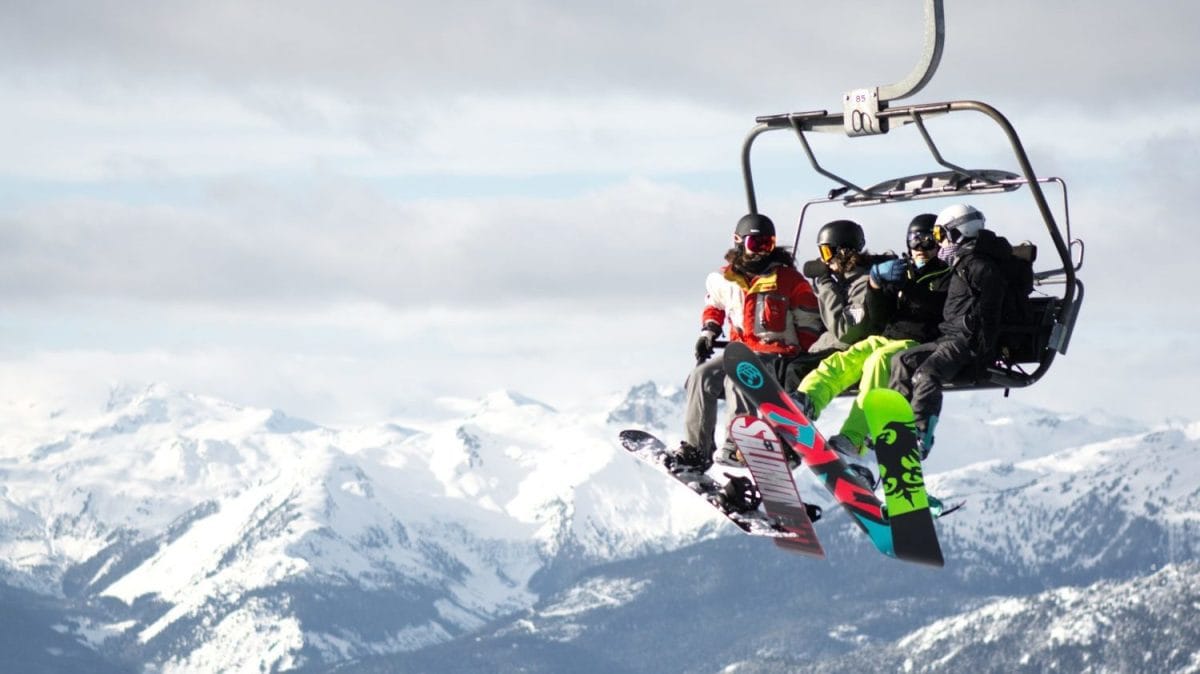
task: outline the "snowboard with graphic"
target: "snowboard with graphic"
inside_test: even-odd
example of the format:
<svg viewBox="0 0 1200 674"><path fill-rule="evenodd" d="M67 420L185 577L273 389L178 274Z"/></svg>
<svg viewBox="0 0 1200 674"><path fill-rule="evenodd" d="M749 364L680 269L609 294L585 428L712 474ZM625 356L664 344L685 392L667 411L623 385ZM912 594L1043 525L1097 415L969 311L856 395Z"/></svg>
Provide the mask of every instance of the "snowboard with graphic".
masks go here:
<svg viewBox="0 0 1200 674"><path fill-rule="evenodd" d="M726 375L757 411L758 416L771 425L787 447L796 452L882 554L906 561L942 567L941 559L934 560L927 555L908 557L897 554L893 532L881 502L859 475L851 470L834 451L826 446L825 440L752 351L742 343L732 342L725 347L723 358Z"/></svg>
<svg viewBox="0 0 1200 674"><path fill-rule="evenodd" d="M763 510L783 529L796 534L796 538L776 538L778 545L803 552L816 557L824 557L824 552L818 539L808 512L816 507L803 503L789 465L787 453L780 438L767 422L750 415L739 415L731 421L728 437L737 448L746 464L761 494Z"/></svg>
<svg viewBox="0 0 1200 674"><path fill-rule="evenodd" d="M864 396L862 408L868 424L870 441L878 462L880 481L883 487L896 556L900 558L936 566L944 564L930 506L931 497L926 492L912 409L907 400L897 391L884 388L870 390Z"/></svg>
<svg viewBox="0 0 1200 674"><path fill-rule="evenodd" d="M800 512L808 523L806 530L801 522L798 526L795 512L787 511L789 518L785 520L778 515L763 511L762 506L747 513L740 513L723 506L721 492L730 478L738 477L729 472L721 472L717 477L693 470L671 470L672 454L663 442L653 435L641 430L624 430L619 433L620 443L626 451L700 495L711 505L749 535L772 537L780 547L797 553L824 558L824 553L817 539L810 520L802 504Z"/></svg>

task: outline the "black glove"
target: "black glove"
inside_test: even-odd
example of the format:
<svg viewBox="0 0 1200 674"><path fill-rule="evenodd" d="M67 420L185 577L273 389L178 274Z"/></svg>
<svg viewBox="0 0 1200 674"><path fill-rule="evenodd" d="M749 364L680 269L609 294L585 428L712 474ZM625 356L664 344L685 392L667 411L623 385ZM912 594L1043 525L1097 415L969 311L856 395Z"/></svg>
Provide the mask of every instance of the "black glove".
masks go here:
<svg viewBox="0 0 1200 674"><path fill-rule="evenodd" d="M802 272L805 277L812 278L819 278L829 274L830 270L828 266L824 261L817 259L806 261L802 268Z"/></svg>
<svg viewBox="0 0 1200 674"><path fill-rule="evenodd" d="M701 364L710 358L713 354L715 349L714 343L721 331L712 324L708 324L702 331L695 344L695 354L697 365Z"/></svg>

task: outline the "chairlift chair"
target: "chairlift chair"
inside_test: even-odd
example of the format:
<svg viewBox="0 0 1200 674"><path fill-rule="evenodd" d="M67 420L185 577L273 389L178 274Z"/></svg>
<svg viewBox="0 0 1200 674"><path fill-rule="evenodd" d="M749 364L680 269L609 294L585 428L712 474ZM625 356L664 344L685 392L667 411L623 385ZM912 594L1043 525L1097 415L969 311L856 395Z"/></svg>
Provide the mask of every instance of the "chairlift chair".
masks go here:
<svg viewBox="0 0 1200 674"><path fill-rule="evenodd" d="M918 92L931 79L940 60L944 38L943 0L925 0L925 35L923 56L909 76L897 84L847 92L843 97L843 109L839 114L823 110L760 116L742 144L742 167L749 213L757 213L757 199L751 166L751 151L755 140L767 132L790 130L795 134L813 170L837 184L824 196L807 201L801 211L796 232L796 249L810 206L839 203L845 207L879 206L925 199L954 198L959 200L1026 189L1030 194L1058 257L1058 266L1034 273L1035 295L1031 298L1032 316L1026 324L1001 326L1001 342L1007 345L986 372L947 384L946 390L1007 389L1028 387L1045 375L1057 355L1067 350L1084 294L1083 284L1076 274L1082 266L1084 247L1082 240L1072 238L1066 184L1060 177L1038 178L1015 129L1001 113L986 103L970 100L895 106L890 103ZM814 132L844 133L852 137L878 136L908 125L917 130L934 161L944 169L892 179L864 187L821 166L807 135ZM967 169L945 159L929 132L927 122L932 118L967 112L982 114L1000 128L1009 143L1020 171ZM1061 189L1062 221L1061 227L1043 192L1043 185L1056 184ZM1036 255L1036 249L1017 247L1017 254Z"/></svg>

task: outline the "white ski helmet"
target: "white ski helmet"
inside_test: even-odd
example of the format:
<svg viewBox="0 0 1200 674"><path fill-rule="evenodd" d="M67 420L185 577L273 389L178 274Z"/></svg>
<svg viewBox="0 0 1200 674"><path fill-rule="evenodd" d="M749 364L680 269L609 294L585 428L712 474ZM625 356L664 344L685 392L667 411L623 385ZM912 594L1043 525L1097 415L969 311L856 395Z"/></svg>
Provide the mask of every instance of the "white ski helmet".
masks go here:
<svg viewBox="0 0 1200 674"><path fill-rule="evenodd" d="M947 239L952 243L956 243L962 240L975 238L980 230L984 229L985 223L985 216L974 207L964 204L956 204L946 208L939 213L934 224L934 237L940 242Z"/></svg>

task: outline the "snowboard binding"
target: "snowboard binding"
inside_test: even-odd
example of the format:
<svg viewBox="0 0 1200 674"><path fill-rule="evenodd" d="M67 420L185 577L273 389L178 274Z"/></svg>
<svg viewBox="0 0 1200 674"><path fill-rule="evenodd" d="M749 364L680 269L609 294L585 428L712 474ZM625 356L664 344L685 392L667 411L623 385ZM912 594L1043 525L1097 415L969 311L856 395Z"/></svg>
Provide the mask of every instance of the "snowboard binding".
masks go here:
<svg viewBox="0 0 1200 674"><path fill-rule="evenodd" d="M730 479L717 496L719 502L722 508L728 513L732 512L742 514L756 510L762 502L762 496L757 486L750 478L742 476L734 476L726 472L725 476Z"/></svg>

